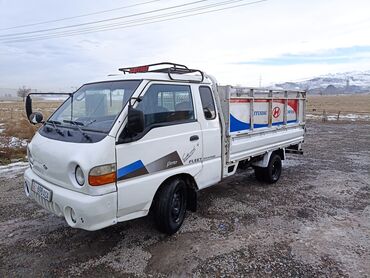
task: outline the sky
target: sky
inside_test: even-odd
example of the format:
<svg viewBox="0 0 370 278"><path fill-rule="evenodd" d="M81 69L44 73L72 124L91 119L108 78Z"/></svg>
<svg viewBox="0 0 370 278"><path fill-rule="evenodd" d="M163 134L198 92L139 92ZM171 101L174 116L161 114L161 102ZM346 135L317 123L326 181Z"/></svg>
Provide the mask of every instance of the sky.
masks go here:
<svg viewBox="0 0 370 278"><path fill-rule="evenodd" d="M85 0L74 1L40 0L0 0L0 88L17 88L25 86L42 91L70 91L86 82L117 72L118 67L139 65L167 61L184 64L192 68L200 69L214 76L222 84L253 86L266 86L283 81L297 81L324 74L340 72L370 70L370 0L365 0L269 0L257 2L252 0L188 0L130 0L126 1L112 0L99 1ZM229 9L154 23L150 20L169 19L177 16L193 14L203 7L202 12L236 6ZM62 36L81 29L85 27L88 33L71 36ZM116 29L94 33L101 25ZM96 24L86 24L95 21L102 21ZM220 5L206 9L215 3ZM56 36L49 32L59 32ZM76 24L82 25L64 28ZM53 28L60 29L46 31Z"/></svg>

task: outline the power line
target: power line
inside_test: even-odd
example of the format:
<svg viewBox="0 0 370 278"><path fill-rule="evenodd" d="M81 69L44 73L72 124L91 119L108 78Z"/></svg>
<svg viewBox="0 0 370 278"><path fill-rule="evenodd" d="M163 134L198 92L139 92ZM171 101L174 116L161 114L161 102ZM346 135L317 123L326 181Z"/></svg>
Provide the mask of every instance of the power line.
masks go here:
<svg viewBox="0 0 370 278"><path fill-rule="evenodd" d="M58 38L83 34L114 30L128 28L156 23L162 22L184 18L199 15L215 12L221 11L244 6L256 4L267 1L269 0L261 0L257 1L241 4L227 7L200 12L174 17L171 17L174 13L165 15L159 15L148 18L132 20L126 22L113 24L118 27L110 27L105 26L85 28L86 30L72 30L68 32L64 32L51 34L47 34L40 36L33 36L16 38L12 38L0 39L0 41L9 42L19 42L32 41L53 38ZM238 0L236 1L227 1L226 0L227 4L244 1L245 0ZM171 18L167 18L158 20L153 20L158 18L162 18L164 17L169 17ZM178 11L177 14L185 13L184 11ZM200 9L198 6L197 10L202 10L206 8ZM206 7L209 9L210 4ZM194 8L191 12L196 11ZM185 12L189 13L189 9ZM139 23L134 24L138 21Z"/></svg>
<svg viewBox="0 0 370 278"><path fill-rule="evenodd" d="M50 23L58 22L73 19L79 18L86 17L93 15L101 14L110 12L129 8L138 6L145 5L155 2L158 2L162 0L152 0L146 2L123 6L106 10L99 11L75 16L68 17L52 20L45 21L27 24L3 28L0 28L0 32L1 31L16 29L28 27Z"/></svg>
<svg viewBox="0 0 370 278"><path fill-rule="evenodd" d="M197 0L199 1L195 1L183 4L167 7L153 10L149 11L132 14L123 16L105 19L101 20L93 21L82 23L65 26L38 30L18 33L6 34L0 35L0 37L11 37L15 36L32 34L52 31L64 29L72 28L89 25L100 23L117 20L132 17L158 12L166 10L174 9L199 3L209 1L207 0Z"/></svg>
<svg viewBox="0 0 370 278"><path fill-rule="evenodd" d="M160 18L171 16L178 14L182 14L200 10L207 9L234 3L238 2L247 1L245 0L229 0L223 2L215 3L207 5L199 6L194 8L186 9L168 13L156 15L149 17L140 18L122 22L108 24L104 25L96 26L81 28L74 30L70 30L59 32L55 32L43 35L35 36L21 36L17 38L1 38L0 35L0 40L11 39L28 38L32 38L48 36L61 35L78 33L92 30L96 31L100 30L104 30L111 27L120 26L134 23L139 22L147 21Z"/></svg>
<svg viewBox="0 0 370 278"><path fill-rule="evenodd" d="M29 38L25 39L9 40L4 42L21 42L34 41L47 39L54 38L59 38L84 34L87 34L99 32L115 30L120 29L124 29L134 27L156 23L164 22L178 19L190 17L209 13L221 11L230 9L249 5L254 4L261 2L270 1L268 0L261 0L259 1L258 1L242 4L224 8L217 9L209 11L195 13L188 15L181 16L170 18L160 20L156 20L148 22L133 24L129 24L118 27L112 28L108 28L96 30L82 32L78 33L76 32L62 35L58 35Z"/></svg>
<svg viewBox="0 0 370 278"><path fill-rule="evenodd" d="M79 33L83 33L87 31L97 31L104 30L111 27L126 25L138 22L144 22L150 20L161 18L183 13L195 11L202 9L211 8L217 6L228 4L236 2L244 1L246 0L230 0L221 2L208 5L200 6L194 8L177 11L165 14L161 14L148 17L140 18L122 22L108 24L104 25L96 26L81 28L73 30L68 30L60 32L55 32L46 34L42 34L33 36L22 36L7 38L3 38L2 39L0 35L0 41L9 40L13 40L29 38L37 38L63 35Z"/></svg>

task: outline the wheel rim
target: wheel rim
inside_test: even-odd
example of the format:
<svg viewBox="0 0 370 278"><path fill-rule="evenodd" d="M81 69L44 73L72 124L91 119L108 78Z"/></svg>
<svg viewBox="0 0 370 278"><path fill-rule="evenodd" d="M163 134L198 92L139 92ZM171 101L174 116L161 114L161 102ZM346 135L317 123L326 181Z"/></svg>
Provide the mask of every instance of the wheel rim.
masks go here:
<svg viewBox="0 0 370 278"><path fill-rule="evenodd" d="M171 218L173 222L178 223L181 221L182 216L184 208L184 195L181 189L182 188L178 188L173 195L171 206Z"/></svg>
<svg viewBox="0 0 370 278"><path fill-rule="evenodd" d="M277 180L279 178L281 171L281 165L279 161L280 160L275 160L272 166L272 176L273 180Z"/></svg>

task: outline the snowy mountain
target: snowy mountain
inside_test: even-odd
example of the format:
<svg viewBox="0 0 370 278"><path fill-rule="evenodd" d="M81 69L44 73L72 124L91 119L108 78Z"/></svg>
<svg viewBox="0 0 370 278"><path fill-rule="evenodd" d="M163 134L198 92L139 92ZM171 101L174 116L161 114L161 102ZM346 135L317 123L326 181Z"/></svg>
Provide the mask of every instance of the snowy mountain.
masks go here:
<svg viewBox="0 0 370 278"><path fill-rule="evenodd" d="M307 90L311 93L326 94L351 93L357 93L370 92L370 71L355 71L351 72L339 73L325 75L306 80L294 82L286 82L274 85L278 88L285 89L292 89Z"/></svg>

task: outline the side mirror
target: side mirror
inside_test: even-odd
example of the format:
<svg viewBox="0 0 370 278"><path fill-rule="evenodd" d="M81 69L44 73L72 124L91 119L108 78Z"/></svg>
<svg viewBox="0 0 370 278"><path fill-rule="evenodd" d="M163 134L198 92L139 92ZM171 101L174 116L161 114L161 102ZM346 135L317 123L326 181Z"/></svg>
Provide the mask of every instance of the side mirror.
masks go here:
<svg viewBox="0 0 370 278"><path fill-rule="evenodd" d="M31 123L35 125L36 124L42 123L43 119L43 114L39 112L32 112L32 100L29 94L26 98L25 106L26 112L27 117L30 122Z"/></svg>
<svg viewBox="0 0 370 278"><path fill-rule="evenodd" d="M30 120L30 117L32 113L32 100L30 96L31 95L27 95L25 103L25 107L27 118L28 119Z"/></svg>
<svg viewBox="0 0 370 278"><path fill-rule="evenodd" d="M143 111L136 109L131 106L129 106L128 111L128 119L126 127L129 134L132 135L137 134L143 132L145 124L144 123L144 115Z"/></svg>
<svg viewBox="0 0 370 278"><path fill-rule="evenodd" d="M43 114L39 112L33 112L35 113L31 113L31 116L30 114L29 119L30 123L35 124L33 125L37 124L42 123L43 119Z"/></svg>

